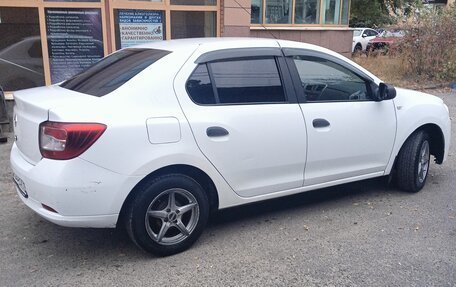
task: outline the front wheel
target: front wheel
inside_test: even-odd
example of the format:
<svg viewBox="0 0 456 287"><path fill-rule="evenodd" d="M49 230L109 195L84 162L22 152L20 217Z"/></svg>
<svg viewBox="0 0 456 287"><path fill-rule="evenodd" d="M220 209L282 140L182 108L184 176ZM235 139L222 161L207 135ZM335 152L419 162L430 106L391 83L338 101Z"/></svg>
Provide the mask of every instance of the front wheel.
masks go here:
<svg viewBox="0 0 456 287"><path fill-rule="evenodd" d="M141 248L155 255L162 256L166 256L178 253L183 251L190 247L198 238L201 234L208 220L209 208L208 200L206 194L200 184L193 179L187 176L179 174L170 174L149 180L142 184L135 198L130 204L127 213L126 228L133 242Z"/></svg>
<svg viewBox="0 0 456 287"><path fill-rule="evenodd" d="M411 135L404 144L398 156L397 163L397 182L400 189L409 192L418 192L424 187L430 167L430 142L429 135L424 131L418 131Z"/></svg>
<svg viewBox="0 0 456 287"><path fill-rule="evenodd" d="M353 53L352 52L353 56L360 56L362 53L362 48L361 44L358 43L355 47Z"/></svg>

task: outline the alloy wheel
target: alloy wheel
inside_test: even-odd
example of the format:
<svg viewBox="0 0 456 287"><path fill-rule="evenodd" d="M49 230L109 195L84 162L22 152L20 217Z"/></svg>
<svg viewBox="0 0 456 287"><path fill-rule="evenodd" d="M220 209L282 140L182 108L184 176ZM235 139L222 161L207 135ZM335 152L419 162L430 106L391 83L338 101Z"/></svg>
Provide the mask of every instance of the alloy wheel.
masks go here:
<svg viewBox="0 0 456 287"><path fill-rule="evenodd" d="M147 209L145 217L145 226L148 234L156 243L163 245L172 245L183 241L191 234L197 225L199 217L199 206L197 200L189 191L179 188L173 188L164 191L157 196L151 203Z"/></svg>
<svg viewBox="0 0 456 287"><path fill-rule="evenodd" d="M429 164L430 152L429 143L428 141L424 141L421 147L419 155L419 159L417 171L418 173L418 179L421 184L425 181L429 168Z"/></svg>

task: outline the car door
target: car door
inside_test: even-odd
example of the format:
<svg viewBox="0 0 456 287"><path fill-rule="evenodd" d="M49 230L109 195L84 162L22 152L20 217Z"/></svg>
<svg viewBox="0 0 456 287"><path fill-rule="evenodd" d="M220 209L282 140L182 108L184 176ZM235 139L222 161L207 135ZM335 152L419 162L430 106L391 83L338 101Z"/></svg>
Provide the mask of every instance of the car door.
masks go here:
<svg viewBox="0 0 456 287"><path fill-rule="evenodd" d="M282 73L282 69L286 64L278 47L272 55L242 57L242 52L234 52L235 58L224 58L199 63L188 79L186 85L186 95L181 94L183 109L201 151L220 173L237 194L244 197L249 197L301 187L303 183L303 173L306 155L306 130L301 111L296 99L289 73Z"/></svg>
<svg viewBox="0 0 456 287"><path fill-rule="evenodd" d="M363 46L363 50L366 50L368 42L373 39L378 35L378 32L374 30L370 29L365 29L363 33L363 35L366 35L366 37L363 37L362 46Z"/></svg>
<svg viewBox="0 0 456 287"><path fill-rule="evenodd" d="M396 132L396 118L394 104L392 100L377 102L371 99L373 91L376 87L375 83L360 71L341 59L326 54L296 49L285 50L289 65L292 69L295 83L298 82L298 98L306 124L308 139L308 150L304 184L307 186L361 176L376 175L382 175L390 159Z"/></svg>

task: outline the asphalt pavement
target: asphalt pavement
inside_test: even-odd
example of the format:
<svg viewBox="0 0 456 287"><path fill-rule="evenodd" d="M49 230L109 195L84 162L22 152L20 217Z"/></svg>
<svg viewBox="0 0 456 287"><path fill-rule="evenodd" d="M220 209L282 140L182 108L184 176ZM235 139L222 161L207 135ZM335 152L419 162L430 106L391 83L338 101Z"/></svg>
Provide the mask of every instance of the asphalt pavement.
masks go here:
<svg viewBox="0 0 456 287"><path fill-rule="evenodd" d="M448 161L442 166L432 164L426 187L419 194L408 194L386 185L384 180L374 179L310 192L302 194L222 211L215 215L200 239L189 251L169 257L156 258L134 247L125 233L114 229L76 229L60 227L42 219L23 204L15 191L9 166L9 152L12 140L0 147L0 286L381 286L456 286L456 130L453 129L452 144ZM456 114L456 91L439 94L450 108L452 119Z"/></svg>

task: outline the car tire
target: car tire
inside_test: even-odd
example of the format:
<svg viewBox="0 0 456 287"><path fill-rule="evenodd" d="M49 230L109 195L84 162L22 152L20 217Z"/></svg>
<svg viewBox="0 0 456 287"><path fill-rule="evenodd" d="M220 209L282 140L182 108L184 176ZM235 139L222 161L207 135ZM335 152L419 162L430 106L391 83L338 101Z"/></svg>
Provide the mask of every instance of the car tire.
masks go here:
<svg viewBox="0 0 456 287"><path fill-rule="evenodd" d="M183 251L187 249L199 238L205 227L208 219L209 211L209 205L207 196L201 185L192 178L182 174L170 174L149 179L139 186L134 198L130 203L127 209L125 222L127 231L130 237L135 244L144 250L158 256L169 256Z"/></svg>
<svg viewBox="0 0 456 287"><path fill-rule="evenodd" d="M355 47L353 53L354 56L360 56L362 53L362 47L360 43L357 43Z"/></svg>
<svg viewBox="0 0 456 287"><path fill-rule="evenodd" d="M416 132L409 137L404 144L401 149L398 156L396 169L397 175L396 179L398 187L403 190L408 192L415 193L419 191L424 187L430 167L430 140L429 136L425 131L421 130Z"/></svg>

